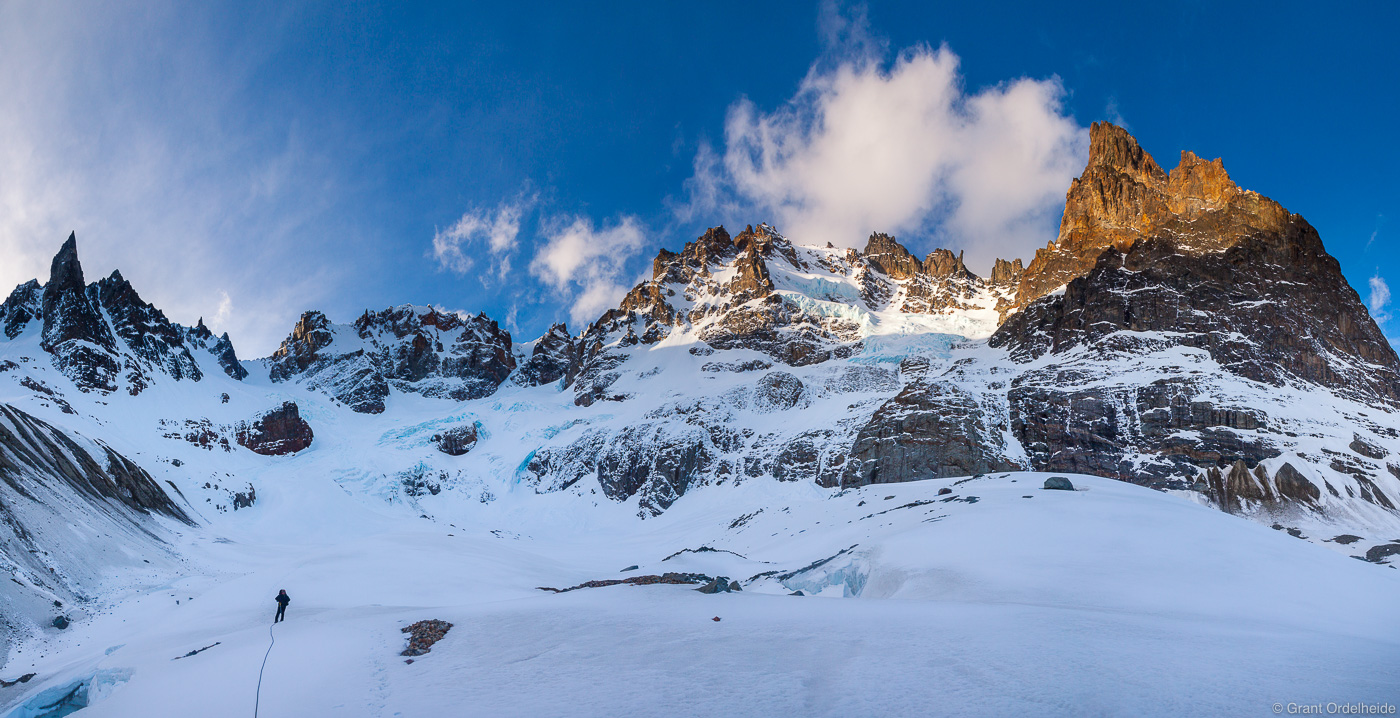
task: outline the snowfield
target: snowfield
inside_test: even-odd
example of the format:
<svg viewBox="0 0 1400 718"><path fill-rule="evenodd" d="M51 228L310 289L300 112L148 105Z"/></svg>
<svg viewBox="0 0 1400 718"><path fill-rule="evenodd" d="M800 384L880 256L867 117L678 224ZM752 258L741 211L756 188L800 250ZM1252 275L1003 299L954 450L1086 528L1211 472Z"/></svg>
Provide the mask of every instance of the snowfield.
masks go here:
<svg viewBox="0 0 1400 718"><path fill-rule="evenodd" d="M187 574L109 606L69 629L22 645L4 668L7 674L37 672L34 683L2 693L9 717L28 718L84 680L97 684L85 716L247 716L257 699L261 716L815 715L1046 714L1157 715L1267 715L1273 702L1400 702L1400 623L1393 618L1400 575L1178 497L1111 480L1073 475L1076 492L1043 490L1046 474L1018 473L867 487L832 496L811 486L756 482L689 493L661 517L640 521L631 507L607 502L583 508L575 496L519 494L476 506L450 524L355 500L328 477L306 472L260 488L258 505L176 538L192 565ZM679 585L615 586L554 593L537 589L670 571L722 575L745 582L743 592L707 595ZM431 652L405 663L401 627L431 617L455 624ZM255 696L278 588L294 597Z"/></svg>

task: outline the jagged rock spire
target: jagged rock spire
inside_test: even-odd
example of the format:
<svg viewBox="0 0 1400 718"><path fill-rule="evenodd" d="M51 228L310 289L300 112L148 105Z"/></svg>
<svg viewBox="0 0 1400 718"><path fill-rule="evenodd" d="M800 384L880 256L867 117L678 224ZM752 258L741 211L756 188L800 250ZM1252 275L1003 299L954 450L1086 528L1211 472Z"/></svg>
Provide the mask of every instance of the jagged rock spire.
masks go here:
<svg viewBox="0 0 1400 718"><path fill-rule="evenodd" d="M1222 251L1261 232L1284 233L1292 215L1276 202L1241 189L1229 178L1220 159L1205 161L1189 151L1182 152L1179 165L1167 174L1125 129L1104 121L1091 124L1090 156L1083 174L1070 184L1058 238L1037 252L1022 276L1014 307L1022 307L1076 278L1088 274L1101 254L1111 248L1125 253L1139 240L1157 236L1173 238L1184 251L1205 252Z"/></svg>
<svg viewBox="0 0 1400 718"><path fill-rule="evenodd" d="M50 280L46 289L50 288L55 292L75 288L82 290L85 286L84 277L77 253L75 232L71 232L69 236L53 259L51 266Z"/></svg>

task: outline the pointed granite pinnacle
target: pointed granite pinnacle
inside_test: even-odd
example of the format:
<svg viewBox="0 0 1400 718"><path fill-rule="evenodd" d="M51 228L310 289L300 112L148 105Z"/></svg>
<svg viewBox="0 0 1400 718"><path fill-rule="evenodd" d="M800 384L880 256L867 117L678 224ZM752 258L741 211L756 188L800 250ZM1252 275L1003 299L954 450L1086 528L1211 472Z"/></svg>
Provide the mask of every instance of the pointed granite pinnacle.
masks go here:
<svg viewBox="0 0 1400 718"><path fill-rule="evenodd" d="M75 232L70 235L52 261L49 284L45 291L57 291L66 289L75 288L81 291L85 286L84 279L76 248Z"/></svg>

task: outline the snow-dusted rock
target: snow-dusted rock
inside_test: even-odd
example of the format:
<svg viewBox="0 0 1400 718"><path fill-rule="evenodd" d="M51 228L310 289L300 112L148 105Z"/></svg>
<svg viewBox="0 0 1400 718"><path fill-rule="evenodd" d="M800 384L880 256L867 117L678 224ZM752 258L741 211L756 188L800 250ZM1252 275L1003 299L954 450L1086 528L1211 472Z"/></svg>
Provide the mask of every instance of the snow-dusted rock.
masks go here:
<svg viewBox="0 0 1400 718"><path fill-rule="evenodd" d="M273 382L294 381L325 393L360 413L381 414L391 389L460 401L490 396L516 367L509 334L486 316L442 312L434 308L404 305L377 312L367 311L351 325L332 324L324 314L314 311L305 313L284 342L265 363Z"/></svg>

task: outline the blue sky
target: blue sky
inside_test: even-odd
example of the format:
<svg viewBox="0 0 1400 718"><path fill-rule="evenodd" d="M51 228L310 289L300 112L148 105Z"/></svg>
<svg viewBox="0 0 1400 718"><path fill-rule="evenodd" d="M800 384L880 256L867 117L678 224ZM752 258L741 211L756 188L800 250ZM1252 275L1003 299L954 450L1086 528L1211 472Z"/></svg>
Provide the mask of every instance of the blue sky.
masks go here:
<svg viewBox="0 0 1400 718"><path fill-rule="evenodd" d="M119 268L146 298L187 324L202 316L249 357L269 353L307 308L347 322L364 310L409 302L488 313L525 342L560 320L576 331L647 271L658 247L675 249L710 225L771 221L796 241L862 245L870 230L891 231L920 255L939 245L966 250L973 270L986 273L993 257L1026 257L1053 237L1068 180L1083 168L1088 123L1105 118L1123 124L1169 169L1184 148L1224 162L1233 179L1307 217L1391 337L1400 336L1386 281L1400 277L1400 138L1400 55L1392 36L1400 10L1394 3L1309 4L1091 3L980 7L972 3L690 3L406 5L16 2L0 9L0 282L7 287L39 275L69 230L76 230L89 280Z"/></svg>

